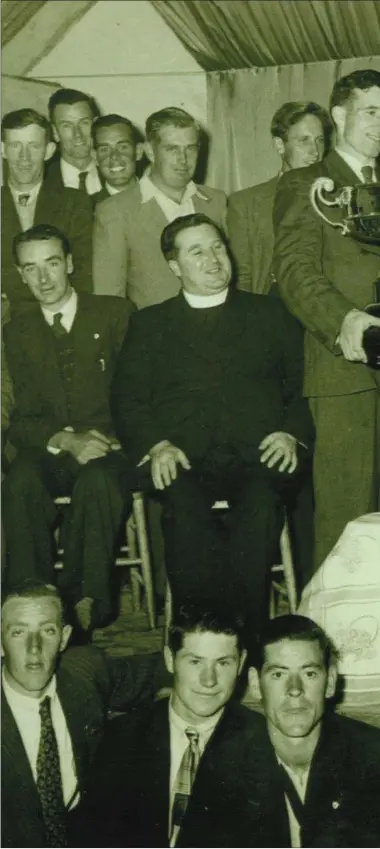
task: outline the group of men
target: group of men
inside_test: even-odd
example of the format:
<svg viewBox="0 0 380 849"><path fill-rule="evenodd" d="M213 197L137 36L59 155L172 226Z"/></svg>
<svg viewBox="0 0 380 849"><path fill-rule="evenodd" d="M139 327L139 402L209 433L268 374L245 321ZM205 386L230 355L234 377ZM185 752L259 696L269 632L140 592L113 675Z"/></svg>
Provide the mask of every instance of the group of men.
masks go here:
<svg viewBox="0 0 380 849"><path fill-rule="evenodd" d="M67 648L71 629L56 587L39 584L15 588L2 602L2 846L7 847L119 847L176 846L201 847L375 847L379 845L380 730L335 714L333 701L337 680L336 655L324 631L307 617L286 614L271 621L258 638L255 666L247 670L251 692L262 699L260 713L241 704L236 691L246 658L242 619L227 606L210 606L206 600L190 603L174 613L164 654L171 685L171 697L159 696L165 676L157 657L119 659L112 660L93 647ZM124 713L107 722L108 709L121 709Z"/></svg>
<svg viewBox="0 0 380 849"><path fill-rule="evenodd" d="M363 69L337 81L331 97L331 114L336 130L335 148L323 159L330 124L326 113L315 104L286 103L273 118L271 131L282 160L281 174L266 186L239 192L227 202L223 192L193 182L200 144L200 125L184 110L169 106L147 118L145 147L130 121L114 115L100 117L93 99L79 91L57 90L49 101L50 122L28 108L3 116L2 131L8 183L3 190L3 288L12 316L5 328L5 358L13 384L14 404L7 436L17 452L4 481L4 521L6 550L6 582L10 587L26 576L54 581L54 535L57 519L56 496L72 496L63 520L64 564L61 586L75 623L87 633L112 615L111 570L122 522L130 509L132 489L150 490L162 503L167 570L175 604L180 604L201 589L206 596L228 597L250 617L252 634L266 622L269 568L276 558L285 505L299 520L300 497L309 476L314 439L315 567L334 544L348 520L377 508L379 481L379 376L367 366L361 339L364 329L380 322L363 311L372 300L380 250L341 237L316 215L308 195L317 176L330 175L338 187L376 179L376 161L380 148L380 73ZM229 502L225 522L218 521L212 506L220 499ZM144 151L149 164L140 179L135 176ZM267 222L268 244L260 234L259 220ZM303 583L311 567L311 553L304 560Z"/></svg>

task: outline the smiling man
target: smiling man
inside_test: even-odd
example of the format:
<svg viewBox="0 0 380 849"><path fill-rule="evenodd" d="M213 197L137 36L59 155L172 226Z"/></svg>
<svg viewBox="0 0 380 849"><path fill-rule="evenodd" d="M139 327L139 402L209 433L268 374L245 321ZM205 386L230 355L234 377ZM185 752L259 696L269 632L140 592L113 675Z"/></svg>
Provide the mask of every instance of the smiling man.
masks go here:
<svg viewBox="0 0 380 849"><path fill-rule="evenodd" d="M364 308L378 299L374 286L379 274L380 246L366 244L348 236L342 239L341 231L322 220L313 208L310 198L311 187L317 178L329 178L336 190L379 180L378 159L380 151L380 72L372 69L362 69L336 80L330 99L330 112L336 128L335 147L321 163L288 172L279 181L274 210L275 240L274 269L280 293L290 311L299 319L305 329L305 368L304 395L308 397L316 429L316 442L313 469L315 504L315 568L319 567L336 542L347 523L358 516L378 510L380 485L380 372L368 368L362 342L363 332L371 325L380 325L380 320L367 314ZM333 210L335 224L343 219L343 211ZM379 184L374 193L380 192Z"/></svg>
<svg viewBox="0 0 380 849"><path fill-rule="evenodd" d="M301 396L302 372L302 332L279 300L230 289L231 267L223 232L205 215L195 214L178 218L164 228L161 239L163 255L182 286L179 296L134 314L120 357L112 389L113 414L118 437L139 469L142 486L153 488L163 503L167 570L175 604L180 604L200 592L216 600L228 595L247 616L253 633L268 617L267 574L275 560L283 519L283 492L297 488L302 477L304 456L313 439L312 421L305 401ZM230 504L227 541L212 509L214 501L227 498Z"/></svg>
<svg viewBox="0 0 380 849"><path fill-rule="evenodd" d="M104 187L101 192L94 195L92 199L95 204L132 186L136 181L136 167L143 155L143 145L139 138L137 130L129 119L116 114L108 114L97 119L92 126L92 136L99 170L104 182Z"/></svg>
<svg viewBox="0 0 380 849"><path fill-rule="evenodd" d="M139 182L128 191L111 198L96 210L94 229L94 289L97 294L112 294L125 297L126 293L139 308L159 303L177 294L179 289L178 280L163 258L160 249L160 235L165 224L180 216L196 212L207 214L218 226L225 227L226 199L224 192L194 183L194 176L199 154L201 128L193 117L180 108L168 107L150 115L146 123L146 137L145 152L150 162L149 167Z"/></svg>
<svg viewBox="0 0 380 849"><path fill-rule="evenodd" d="M58 89L49 99L49 115L55 141L59 144L60 157L52 162L47 171L48 185L52 190L61 185L92 195L102 190L102 180L98 171L93 148L92 129L93 122L100 114L98 106L94 98L83 92L71 89Z"/></svg>
<svg viewBox="0 0 380 849"><path fill-rule="evenodd" d="M105 728L108 708L125 710L152 696L155 690L157 655L141 658L109 659L97 648L66 648L71 634L71 626L67 623L61 598L54 586L41 583L24 582L3 599L1 628L3 665L2 674L2 814L1 823L3 847L85 846L85 837L79 829L93 762Z"/></svg>
<svg viewBox="0 0 380 849"><path fill-rule="evenodd" d="M34 302L28 312L7 324L4 331L7 361L14 388L15 403L8 437L18 453L4 481L3 517L6 531L7 561L6 581L8 588L26 577L54 581L55 546L53 532L59 518L53 499L60 495L71 496L71 504L64 516L64 564L62 586L75 615L77 624L89 634L92 627L107 620L112 612L111 576L116 540L131 503L129 464L115 436L109 405L110 384L132 307L129 301L76 293L71 284L70 275L74 265L70 245L65 235L54 227L40 225L17 235L14 240L14 258L23 286L29 290Z"/></svg>

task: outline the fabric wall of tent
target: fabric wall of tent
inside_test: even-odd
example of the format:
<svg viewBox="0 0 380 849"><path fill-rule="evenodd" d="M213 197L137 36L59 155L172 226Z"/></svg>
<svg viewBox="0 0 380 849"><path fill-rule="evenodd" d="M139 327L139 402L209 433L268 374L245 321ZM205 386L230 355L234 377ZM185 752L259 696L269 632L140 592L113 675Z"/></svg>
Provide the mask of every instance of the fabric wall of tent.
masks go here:
<svg viewBox="0 0 380 849"><path fill-rule="evenodd" d="M272 176L278 168L277 157L269 142L269 124L274 111L286 100L314 100L327 107L332 84L340 76L358 68L370 67L380 70L380 0L150 0L44 0L2 0L3 72L3 111L33 102L46 105L51 89L62 85L80 88L96 96L103 111L117 111L126 114L142 127L149 112L167 105L182 105L205 125L210 138L207 180L212 185L230 191L260 182Z"/></svg>

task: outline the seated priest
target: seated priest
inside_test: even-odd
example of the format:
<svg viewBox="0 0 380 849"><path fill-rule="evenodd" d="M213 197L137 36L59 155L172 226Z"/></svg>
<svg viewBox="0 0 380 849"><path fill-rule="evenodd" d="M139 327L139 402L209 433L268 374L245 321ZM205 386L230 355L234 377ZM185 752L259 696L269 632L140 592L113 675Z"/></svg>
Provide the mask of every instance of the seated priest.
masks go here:
<svg viewBox="0 0 380 849"><path fill-rule="evenodd" d="M109 388L132 308L130 302L113 297L100 298L73 290L69 276L73 268L70 245L64 233L49 225L39 225L15 236L13 244L15 261L23 283L33 295L36 304L28 312L13 318L3 329L8 368L13 382L15 404L7 437L18 451L4 482L3 515L7 550L6 583L9 588L26 577L52 582L54 578L54 529L57 523L56 497L71 495L71 503L66 512L63 529L64 546L62 586L66 601L75 613L76 624L87 632L107 619L111 613L110 573L121 524L131 506L131 474L129 464L114 433L109 404Z"/></svg>
<svg viewBox="0 0 380 849"><path fill-rule="evenodd" d="M181 291L176 297L133 314L113 380L112 407L117 436L139 468L143 485L152 485L162 498L166 564L175 605L201 593L216 600L228 594L232 602L246 613L254 631L266 619L268 575L275 558L284 515L284 492L297 483L313 439L313 426L306 401L302 397L302 332L279 300L231 289L231 266L223 233L204 214L192 214L178 218L166 226L161 237L162 252L181 283ZM230 507L225 525L216 523L213 503L226 498Z"/></svg>

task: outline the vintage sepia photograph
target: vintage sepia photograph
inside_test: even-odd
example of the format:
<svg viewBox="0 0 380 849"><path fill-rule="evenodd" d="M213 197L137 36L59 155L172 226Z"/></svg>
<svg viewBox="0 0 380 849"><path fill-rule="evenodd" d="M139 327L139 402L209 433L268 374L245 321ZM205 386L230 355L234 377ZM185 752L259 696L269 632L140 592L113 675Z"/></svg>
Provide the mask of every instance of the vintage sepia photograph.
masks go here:
<svg viewBox="0 0 380 849"><path fill-rule="evenodd" d="M380 847L380 0L0 0L2 44L1 105L1 637L2 646L1 847L249 849Z"/></svg>

